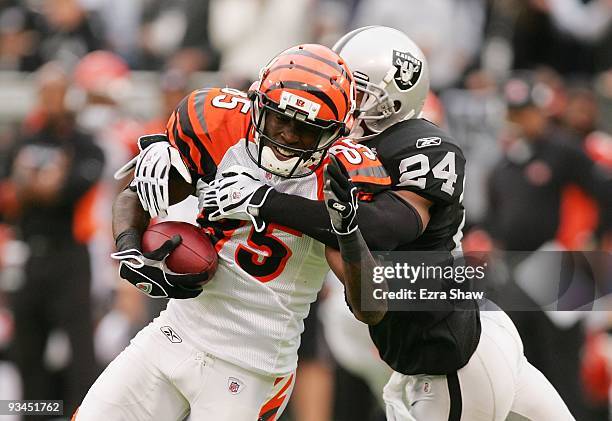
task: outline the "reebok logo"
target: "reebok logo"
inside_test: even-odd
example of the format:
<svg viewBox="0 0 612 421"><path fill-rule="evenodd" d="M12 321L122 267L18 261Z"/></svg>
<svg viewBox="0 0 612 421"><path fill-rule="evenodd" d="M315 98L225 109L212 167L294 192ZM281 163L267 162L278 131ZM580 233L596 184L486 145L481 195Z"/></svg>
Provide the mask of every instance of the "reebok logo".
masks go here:
<svg viewBox="0 0 612 421"><path fill-rule="evenodd" d="M332 204L332 207L336 210L340 212L342 212L346 210L346 206L341 204L341 203L336 202Z"/></svg>
<svg viewBox="0 0 612 421"><path fill-rule="evenodd" d="M182 340L178 334L169 326L163 326L159 328L162 332L168 339L171 343L180 343L183 341Z"/></svg>
<svg viewBox="0 0 612 421"><path fill-rule="evenodd" d="M423 148L432 146L436 146L441 144L441 138L437 137L428 137L424 138L421 138L416 141L416 148Z"/></svg>

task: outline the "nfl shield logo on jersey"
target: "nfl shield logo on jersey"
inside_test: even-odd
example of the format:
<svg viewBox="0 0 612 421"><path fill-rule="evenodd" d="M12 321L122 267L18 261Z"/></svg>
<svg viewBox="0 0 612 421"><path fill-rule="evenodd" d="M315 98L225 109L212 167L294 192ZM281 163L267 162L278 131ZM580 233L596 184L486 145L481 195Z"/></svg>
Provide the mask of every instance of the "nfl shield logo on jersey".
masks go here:
<svg viewBox="0 0 612 421"><path fill-rule="evenodd" d="M238 379L233 377L229 377L228 380L228 389L230 393L234 394L238 394L243 388L243 383Z"/></svg>
<svg viewBox="0 0 612 421"><path fill-rule="evenodd" d="M396 71L394 77L395 82L399 89L404 91L411 89L418 80L421 74L422 66L422 62L418 59L408 52L402 52L395 50L393 52L393 63L396 68Z"/></svg>

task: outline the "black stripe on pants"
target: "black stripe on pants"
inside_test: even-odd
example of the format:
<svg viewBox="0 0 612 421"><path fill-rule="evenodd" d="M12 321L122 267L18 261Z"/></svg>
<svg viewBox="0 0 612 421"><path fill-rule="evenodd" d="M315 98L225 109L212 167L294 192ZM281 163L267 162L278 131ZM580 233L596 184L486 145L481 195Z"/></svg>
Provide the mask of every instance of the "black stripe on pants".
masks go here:
<svg viewBox="0 0 612 421"><path fill-rule="evenodd" d="M448 421L460 421L462 412L462 401L461 390L459 381L456 371L455 373L446 375L449 392L450 404Z"/></svg>

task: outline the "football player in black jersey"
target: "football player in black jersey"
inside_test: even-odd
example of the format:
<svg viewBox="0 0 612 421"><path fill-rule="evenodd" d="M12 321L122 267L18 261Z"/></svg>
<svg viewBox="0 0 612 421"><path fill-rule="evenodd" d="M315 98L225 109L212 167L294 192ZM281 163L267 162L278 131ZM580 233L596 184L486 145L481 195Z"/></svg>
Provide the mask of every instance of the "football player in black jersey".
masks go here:
<svg viewBox="0 0 612 421"><path fill-rule="evenodd" d="M353 71L360 93L356 129L351 135L375 151L391 178L392 188L374 195L371 201L358 200L355 184L356 174L346 173L333 158L325 171L325 201L313 201L299 197L271 191L256 216L266 222L281 224L300 231L326 244L329 264L345 285L346 299L354 315L369 326L371 336L383 360L395 371L384 391L388 420L463 420L476 421L504 420L511 414L518 419L541 420L569 420L573 418L559 395L542 374L525 359L519 334L509 318L501 311L479 312L475 302L466 302L462 310L434 308L429 311L393 311L383 302L366 310L361 307L363 288L373 288L369 283L361 283L361 272L376 264L368 249L382 251L434 251L450 253L459 250L465 213L462 204L465 161L463 154L450 136L429 121L419 118L429 86L427 63L422 52L406 35L392 28L373 26L355 30L344 36L334 47ZM229 194L218 190L217 195Z"/></svg>

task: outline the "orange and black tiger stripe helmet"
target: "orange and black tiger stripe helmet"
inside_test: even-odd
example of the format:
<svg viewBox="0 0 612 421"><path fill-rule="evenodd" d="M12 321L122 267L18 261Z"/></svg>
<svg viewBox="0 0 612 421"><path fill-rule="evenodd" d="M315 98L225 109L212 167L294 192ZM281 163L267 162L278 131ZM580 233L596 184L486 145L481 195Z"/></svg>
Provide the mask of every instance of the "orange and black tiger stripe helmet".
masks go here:
<svg viewBox="0 0 612 421"><path fill-rule="evenodd" d="M253 124L256 130L255 140L258 147L257 156L250 154L252 159L261 167L277 175L291 178L309 175L320 165L324 153L335 141L349 132L352 126L355 108L356 87L352 73L342 59L329 48L315 44L306 44L289 48L278 55L260 71L260 80L255 83L250 94L253 104ZM296 119L314 129L318 130L319 136L315 145L307 150L292 148L278 142L264 133L265 116L267 112L277 112ZM288 160L279 161L269 147L270 143L294 151L294 157Z"/></svg>

